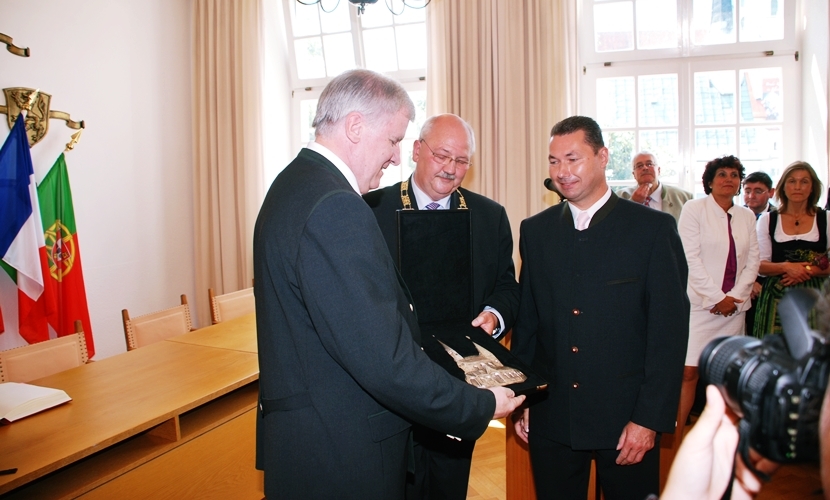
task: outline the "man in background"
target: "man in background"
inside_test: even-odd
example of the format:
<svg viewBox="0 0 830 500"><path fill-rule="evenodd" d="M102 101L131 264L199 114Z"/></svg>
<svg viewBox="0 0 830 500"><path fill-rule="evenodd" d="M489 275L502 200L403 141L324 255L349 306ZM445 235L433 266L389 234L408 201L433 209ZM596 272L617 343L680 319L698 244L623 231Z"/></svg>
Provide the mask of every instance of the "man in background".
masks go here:
<svg viewBox="0 0 830 500"><path fill-rule="evenodd" d="M768 201L774 196L775 190L773 186L773 182L769 175L761 171L757 171L747 175L743 182L743 194L745 206L751 209L756 215L756 220L765 212L775 210L775 207Z"/></svg>
<svg viewBox="0 0 830 500"><path fill-rule="evenodd" d="M628 187L623 189L619 192L620 197L668 213L674 217L676 222L678 220L684 203L694 196L686 191L672 186L668 186L658 181L661 169L654 155L647 151L642 151L634 156L632 161L633 173L637 186Z"/></svg>
<svg viewBox="0 0 830 500"><path fill-rule="evenodd" d="M475 148L474 132L469 124L454 114L442 114L427 119L413 147L413 159L416 163L415 171L408 180L364 195L378 222L390 253L398 255L398 230L396 212L402 209L424 210L469 209L472 229L474 311L461 312L468 314L473 326L479 327L489 335L499 336L512 327L519 305L519 286L515 278L512 235L505 209L495 201L459 187L470 167ZM474 440L454 440L443 434L418 425L414 429L416 465L414 477L407 485L407 498L430 499L466 499ZM428 249L431 241L422 241L420 245Z"/></svg>
<svg viewBox="0 0 830 500"><path fill-rule="evenodd" d="M754 212L757 220L764 212L776 210L775 206L769 202L775 192L772 180L768 174L760 171L756 171L747 175L743 182L743 194L745 206L749 208ZM745 318L745 322L746 334L751 335L754 329L755 311L755 303L757 298L761 292L766 277L758 275L751 291L751 307L746 311Z"/></svg>
<svg viewBox="0 0 830 500"><path fill-rule="evenodd" d="M573 116L558 123L552 128L549 152L549 176L567 200L523 221L519 245L522 258L520 281L522 296L510 350L549 382L547 398L532 404L514 424L519 438L528 442L538 498L586 499L591 461L596 456L598 477L607 498L641 500L659 489L659 433L674 432L689 326L689 302L686 292L688 268L675 221L671 216L618 197L607 186L605 172L609 154L599 126L591 117Z"/></svg>
<svg viewBox="0 0 830 500"><path fill-rule="evenodd" d="M400 142L416 110L400 83L368 70L351 70L333 79L321 94L314 123L316 137L274 181L264 201L255 226L254 259L260 402L257 430L257 465L265 471L265 495L271 499L337 498L342 499L378 499L403 498L411 421L470 440L479 438L493 417L504 416L524 400L505 387L481 391L456 379L432 362L418 347L419 329L411 301L404 291L375 219L359 195L377 187L384 167L400 162Z"/></svg>

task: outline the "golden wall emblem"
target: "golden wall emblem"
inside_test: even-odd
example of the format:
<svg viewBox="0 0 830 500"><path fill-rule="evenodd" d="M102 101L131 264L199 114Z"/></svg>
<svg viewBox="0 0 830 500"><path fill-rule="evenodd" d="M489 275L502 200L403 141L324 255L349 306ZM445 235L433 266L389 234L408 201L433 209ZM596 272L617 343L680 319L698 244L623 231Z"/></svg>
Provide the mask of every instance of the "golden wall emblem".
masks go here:
<svg viewBox="0 0 830 500"><path fill-rule="evenodd" d="M68 113L50 109L51 95L35 89L19 87L3 89L6 105L0 107L0 113L7 114L7 122L10 130L22 110L27 110L25 120L28 139L31 148L48 133L49 119L60 119L65 121L68 127L78 130L84 128L84 121L76 122L71 119ZM31 100L34 93L34 101Z"/></svg>
<svg viewBox="0 0 830 500"><path fill-rule="evenodd" d="M51 100L51 95L41 92L39 92L25 118L26 129L30 147L37 143L45 136L48 131L49 121L49 111ZM12 128L19 115L26 107L35 89L17 87L3 89L7 107L7 121L10 129Z"/></svg>

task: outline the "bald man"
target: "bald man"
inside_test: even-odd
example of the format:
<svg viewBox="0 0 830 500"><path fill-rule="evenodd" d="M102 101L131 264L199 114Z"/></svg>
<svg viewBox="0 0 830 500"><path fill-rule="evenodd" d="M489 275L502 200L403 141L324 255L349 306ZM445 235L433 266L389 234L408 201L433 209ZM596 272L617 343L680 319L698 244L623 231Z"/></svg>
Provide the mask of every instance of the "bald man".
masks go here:
<svg viewBox="0 0 830 500"><path fill-rule="evenodd" d="M475 151L475 140L472 128L461 118L451 113L430 117L423 126L418 140L414 143L413 156L416 166L413 175L407 180L389 187L368 193L364 197L374 212L391 254L397 256L397 211L404 208L416 210L469 209L472 231L474 299L473 310L466 311L473 326L481 328L489 335L499 336L511 328L519 306L519 286L516 281L512 257L513 247L512 235L505 208L493 201L459 186L471 167L471 159ZM416 473L407 484L407 498L458 499L466 499L471 458L475 442L471 440L456 440L422 426L415 426Z"/></svg>

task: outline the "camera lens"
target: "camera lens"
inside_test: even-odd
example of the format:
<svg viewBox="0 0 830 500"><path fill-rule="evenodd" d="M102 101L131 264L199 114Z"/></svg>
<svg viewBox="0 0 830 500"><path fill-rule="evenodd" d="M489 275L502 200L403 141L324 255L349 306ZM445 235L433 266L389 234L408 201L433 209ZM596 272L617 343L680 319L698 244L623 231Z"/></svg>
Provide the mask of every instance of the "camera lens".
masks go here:
<svg viewBox="0 0 830 500"><path fill-rule="evenodd" d="M735 336L731 337L721 337L712 341L704 348L699 361L699 371L706 385L711 384L719 386L724 385L726 370L736 356L740 356L744 349L753 347L753 344L760 344L760 340L752 337L740 336Z"/></svg>

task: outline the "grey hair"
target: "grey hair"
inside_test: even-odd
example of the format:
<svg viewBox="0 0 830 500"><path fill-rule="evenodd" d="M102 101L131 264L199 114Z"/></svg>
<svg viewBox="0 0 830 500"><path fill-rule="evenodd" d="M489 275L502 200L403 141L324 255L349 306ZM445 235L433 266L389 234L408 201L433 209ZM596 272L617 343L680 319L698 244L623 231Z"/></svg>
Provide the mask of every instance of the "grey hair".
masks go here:
<svg viewBox="0 0 830 500"><path fill-rule="evenodd" d="M644 155L648 155L654 158L655 162L657 162L657 156L653 153L651 151L645 150L641 150L633 155L631 159L632 164L632 168L634 166L633 163L635 159L639 156Z"/></svg>
<svg viewBox="0 0 830 500"><path fill-rule="evenodd" d="M455 116L462 124L466 133L469 147L469 156L472 157L475 152L476 148L475 136L474 131L470 124L459 116L452 114L444 114L442 115L436 115L429 118L424 122L420 131L419 140L424 140L430 133L437 119L441 118L443 116Z"/></svg>
<svg viewBox="0 0 830 500"><path fill-rule="evenodd" d="M362 69L356 69L342 73L329 82L320 96L315 117L312 123L316 136L325 136L331 133L334 125L352 112L359 112L372 121L404 110L411 122L415 117L415 107L406 91L399 82L373 71Z"/></svg>

